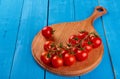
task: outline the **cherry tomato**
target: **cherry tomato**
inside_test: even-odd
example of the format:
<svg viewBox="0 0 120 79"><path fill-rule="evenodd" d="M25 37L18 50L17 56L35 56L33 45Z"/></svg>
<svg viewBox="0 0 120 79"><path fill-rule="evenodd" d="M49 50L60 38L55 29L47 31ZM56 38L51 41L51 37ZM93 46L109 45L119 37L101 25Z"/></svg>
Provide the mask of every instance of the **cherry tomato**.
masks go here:
<svg viewBox="0 0 120 79"><path fill-rule="evenodd" d="M86 52L90 52L92 49L92 45L88 45L88 44L84 46L84 49Z"/></svg>
<svg viewBox="0 0 120 79"><path fill-rule="evenodd" d="M82 44L82 48L84 48L86 52L90 52L92 49L92 42L87 39L88 40L84 39L86 40L83 40Z"/></svg>
<svg viewBox="0 0 120 79"><path fill-rule="evenodd" d="M82 50L78 50L76 54L75 53L76 58L78 61L82 61L86 59L87 59L88 55L88 53Z"/></svg>
<svg viewBox="0 0 120 79"><path fill-rule="evenodd" d="M91 40L93 44L93 48L96 48L100 46L102 42L102 41L99 37L95 37Z"/></svg>
<svg viewBox="0 0 120 79"><path fill-rule="evenodd" d="M88 46L88 40L83 40L82 43L82 47L86 46L87 44Z"/></svg>
<svg viewBox="0 0 120 79"><path fill-rule="evenodd" d="M51 58L49 57L47 52L43 52L41 55L41 59L43 62L44 63L48 65L50 64L51 60Z"/></svg>
<svg viewBox="0 0 120 79"><path fill-rule="evenodd" d="M88 34L88 32L84 31L80 32L79 31L78 38L81 39L85 38Z"/></svg>
<svg viewBox="0 0 120 79"><path fill-rule="evenodd" d="M75 56L71 54L67 53L65 53L63 57L64 65L69 66L75 63L76 61Z"/></svg>
<svg viewBox="0 0 120 79"><path fill-rule="evenodd" d="M63 64L63 59L56 55L52 57L52 66L55 68L61 67Z"/></svg>
<svg viewBox="0 0 120 79"><path fill-rule="evenodd" d="M48 38L52 38L53 33L53 29L51 27L47 26L42 29L42 34L45 38L50 39Z"/></svg>
<svg viewBox="0 0 120 79"><path fill-rule="evenodd" d="M65 53L68 53L68 50L62 50L61 54L62 54L63 57Z"/></svg>
<svg viewBox="0 0 120 79"><path fill-rule="evenodd" d="M45 51L56 50L56 46L55 46L54 42L50 41L46 41L44 45L44 49Z"/></svg>
<svg viewBox="0 0 120 79"><path fill-rule="evenodd" d="M73 47L72 49L71 47L71 51L75 53L77 52L78 48L77 47Z"/></svg>
<svg viewBox="0 0 120 79"><path fill-rule="evenodd" d="M72 35L71 37L70 35L69 42L72 46L73 46L79 43L79 41L77 35Z"/></svg>
<svg viewBox="0 0 120 79"><path fill-rule="evenodd" d="M89 39L92 41L95 37L96 36L89 36Z"/></svg>

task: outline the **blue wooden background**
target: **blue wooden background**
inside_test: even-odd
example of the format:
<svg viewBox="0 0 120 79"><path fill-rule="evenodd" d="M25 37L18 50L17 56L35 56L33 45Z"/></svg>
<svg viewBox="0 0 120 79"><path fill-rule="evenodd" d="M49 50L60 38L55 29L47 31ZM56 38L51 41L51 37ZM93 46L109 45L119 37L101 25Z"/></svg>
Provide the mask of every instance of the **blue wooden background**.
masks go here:
<svg viewBox="0 0 120 79"><path fill-rule="evenodd" d="M0 0L0 79L120 79L120 36L120 6L120 0ZM97 31L101 37L104 45L104 55L102 60L100 64L97 68L90 72L82 76L70 77L59 76L51 73L45 70L38 65L33 58L31 52L31 44L34 37L44 26L49 25L56 23L78 21L85 19L91 15L94 9L98 5L102 6L106 8L108 12L105 16L101 17L95 21L94 26Z"/></svg>

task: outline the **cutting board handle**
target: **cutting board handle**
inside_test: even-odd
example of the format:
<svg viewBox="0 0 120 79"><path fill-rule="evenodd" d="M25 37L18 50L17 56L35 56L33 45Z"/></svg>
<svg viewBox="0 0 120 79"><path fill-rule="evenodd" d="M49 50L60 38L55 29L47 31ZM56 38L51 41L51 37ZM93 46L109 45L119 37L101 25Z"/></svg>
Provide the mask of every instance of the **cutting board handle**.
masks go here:
<svg viewBox="0 0 120 79"><path fill-rule="evenodd" d="M94 11L92 15L88 18L88 21L92 22L90 23L93 24L94 20L103 15L107 13L106 9L100 6L97 6Z"/></svg>

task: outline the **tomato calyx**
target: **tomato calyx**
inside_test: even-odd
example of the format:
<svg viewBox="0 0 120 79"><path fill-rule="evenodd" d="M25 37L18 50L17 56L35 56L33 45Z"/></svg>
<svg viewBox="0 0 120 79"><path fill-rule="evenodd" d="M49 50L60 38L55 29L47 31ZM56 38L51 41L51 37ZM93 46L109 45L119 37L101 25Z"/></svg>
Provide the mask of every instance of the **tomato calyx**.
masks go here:
<svg viewBox="0 0 120 79"><path fill-rule="evenodd" d="M52 29L51 33L54 34L55 31L57 31Z"/></svg>
<svg viewBox="0 0 120 79"><path fill-rule="evenodd" d="M49 52L47 55L48 58L51 58L51 56Z"/></svg>

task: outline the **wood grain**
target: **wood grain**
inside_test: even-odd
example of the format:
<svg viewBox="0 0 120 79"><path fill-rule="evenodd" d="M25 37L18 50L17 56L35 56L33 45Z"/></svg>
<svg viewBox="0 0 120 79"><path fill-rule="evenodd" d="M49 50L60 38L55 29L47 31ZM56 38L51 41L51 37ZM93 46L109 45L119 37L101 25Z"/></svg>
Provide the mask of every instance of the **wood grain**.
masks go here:
<svg viewBox="0 0 120 79"><path fill-rule="evenodd" d="M103 50L103 45L102 43L100 47L95 49L90 52L88 59L82 62L78 62L71 66L65 66L58 68L57 69L46 65L41 61L40 57L42 52L44 51L43 46L46 40L43 36L42 37L41 30L35 37L32 44L32 53L36 61L44 68L49 71L60 75L71 76L76 76L84 74L90 71L96 67L100 62L101 61L104 49ZM80 22L74 22L64 23L51 25L51 27L55 30L56 30L55 34L54 35L56 44L59 44L61 42L64 44L66 44L70 35L77 34L79 30L80 31L85 30L89 32L95 32L97 33L94 28L93 25L92 26L94 20L99 17L106 13L106 10L102 7L98 6L97 8L96 6L94 13L87 19Z"/></svg>

